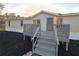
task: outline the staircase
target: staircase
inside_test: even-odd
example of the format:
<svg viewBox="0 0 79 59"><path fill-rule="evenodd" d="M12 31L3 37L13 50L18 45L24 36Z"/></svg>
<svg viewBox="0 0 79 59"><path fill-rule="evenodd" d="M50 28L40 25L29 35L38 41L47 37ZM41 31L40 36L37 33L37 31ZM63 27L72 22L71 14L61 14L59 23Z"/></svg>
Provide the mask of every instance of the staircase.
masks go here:
<svg viewBox="0 0 79 59"><path fill-rule="evenodd" d="M31 37L32 45L32 51L33 55L34 53L38 55L47 56L53 56L58 55L58 45L59 43L57 33L56 26L53 26L53 30L48 31L50 30L44 30L46 31L41 30L41 26L40 25L38 26L30 24L31 25L27 24L29 25L25 25L24 30L24 35L28 35L29 32L32 38ZM31 32L32 33L30 33L30 32ZM32 34L33 34L33 35L32 36Z"/></svg>
<svg viewBox="0 0 79 59"><path fill-rule="evenodd" d="M57 50L58 52L58 46L56 41L54 32L52 31L41 31L39 39L37 42L36 46L33 52L34 53L44 56L54 56L58 54Z"/></svg>

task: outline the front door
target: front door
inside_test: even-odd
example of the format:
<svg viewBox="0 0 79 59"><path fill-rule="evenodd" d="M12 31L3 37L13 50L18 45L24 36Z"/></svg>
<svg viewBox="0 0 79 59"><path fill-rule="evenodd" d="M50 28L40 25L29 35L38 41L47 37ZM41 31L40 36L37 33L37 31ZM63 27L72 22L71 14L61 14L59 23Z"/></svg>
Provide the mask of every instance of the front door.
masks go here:
<svg viewBox="0 0 79 59"><path fill-rule="evenodd" d="M52 31L53 29L53 18L47 18L47 31Z"/></svg>

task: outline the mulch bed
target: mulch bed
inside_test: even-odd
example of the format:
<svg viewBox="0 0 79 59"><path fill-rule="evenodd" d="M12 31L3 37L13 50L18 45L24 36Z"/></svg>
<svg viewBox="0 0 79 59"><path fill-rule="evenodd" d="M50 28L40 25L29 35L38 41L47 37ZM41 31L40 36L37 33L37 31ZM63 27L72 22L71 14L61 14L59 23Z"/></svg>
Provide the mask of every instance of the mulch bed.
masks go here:
<svg viewBox="0 0 79 59"><path fill-rule="evenodd" d="M0 34L0 56L21 56L25 54L29 51L32 51L32 47L31 38L30 36L26 36L26 38L27 39L23 40L23 35L24 34L15 32L5 31L1 31ZM77 40L70 40L69 46L69 50L67 52L65 49L65 42L62 46L61 41L60 43L58 51L58 55L61 56L79 56L79 41Z"/></svg>
<svg viewBox="0 0 79 59"><path fill-rule="evenodd" d="M69 47L68 51L65 50L65 42L62 46L61 42L60 42L58 55L61 56L79 56L79 40L70 40Z"/></svg>
<svg viewBox="0 0 79 59"><path fill-rule="evenodd" d="M0 56L20 56L27 53L27 52L32 50L32 44L30 40L32 38L30 36L26 36L26 38L27 39L23 40L23 34L21 33L12 32L4 31L2 32L1 30L0 35Z"/></svg>

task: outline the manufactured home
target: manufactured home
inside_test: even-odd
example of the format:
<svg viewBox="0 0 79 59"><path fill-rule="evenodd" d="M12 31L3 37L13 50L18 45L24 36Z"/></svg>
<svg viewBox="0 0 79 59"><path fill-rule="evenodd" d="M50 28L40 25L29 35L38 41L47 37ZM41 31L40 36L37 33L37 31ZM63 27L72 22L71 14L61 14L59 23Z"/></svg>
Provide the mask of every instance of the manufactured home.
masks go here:
<svg viewBox="0 0 79 59"><path fill-rule="evenodd" d="M57 23L66 24L70 24L70 37L68 38L73 39L79 40L78 39L79 35L78 37L79 33L79 28L78 30L79 25L78 27L79 23L78 24L79 20L79 13L75 13L63 14L58 14L50 12L44 11L42 11L34 15L23 20L14 20L6 21L5 23L5 27L7 28L4 28L8 31L14 31L19 32L23 32L23 24L40 24L41 25L41 29L44 30L51 30L49 29L53 27L50 26L51 24L51 22L54 22L54 24L59 24ZM47 29L47 24L49 24L50 27L48 28ZM54 19L52 21L50 19ZM47 21L47 19L48 19L48 20Z"/></svg>
<svg viewBox="0 0 79 59"><path fill-rule="evenodd" d="M12 20L6 21L5 26L7 31L11 31L20 32L24 33L24 37L26 35L32 36L30 37L34 37L31 39L33 40L32 42L33 44L32 49L34 54L35 53L42 55L50 55L48 56L53 55L57 55L58 53L58 49L59 41L66 42L66 50L68 50L69 36L69 31L70 33L69 29L69 25L63 24L62 26L63 20L61 16L61 14L52 13L50 12L42 11L26 19L22 20ZM34 41L33 43L34 39L35 35L36 37L39 37L39 42L41 42L36 45L37 42L38 41L37 38L35 42L36 42L35 44ZM38 31L41 33L41 34L37 36L36 35ZM39 27L35 26L37 25L41 26ZM36 48L36 49L33 48L37 47ZM57 30L56 28L57 26ZM24 38L25 40L25 37Z"/></svg>

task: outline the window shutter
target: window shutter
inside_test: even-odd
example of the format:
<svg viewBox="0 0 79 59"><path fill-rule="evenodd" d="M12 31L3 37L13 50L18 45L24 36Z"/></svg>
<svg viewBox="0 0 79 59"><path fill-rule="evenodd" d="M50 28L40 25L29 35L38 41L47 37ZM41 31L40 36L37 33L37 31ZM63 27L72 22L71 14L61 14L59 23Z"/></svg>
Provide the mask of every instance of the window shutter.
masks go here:
<svg viewBox="0 0 79 59"><path fill-rule="evenodd" d="M10 19L8 22L8 26L10 26Z"/></svg>

